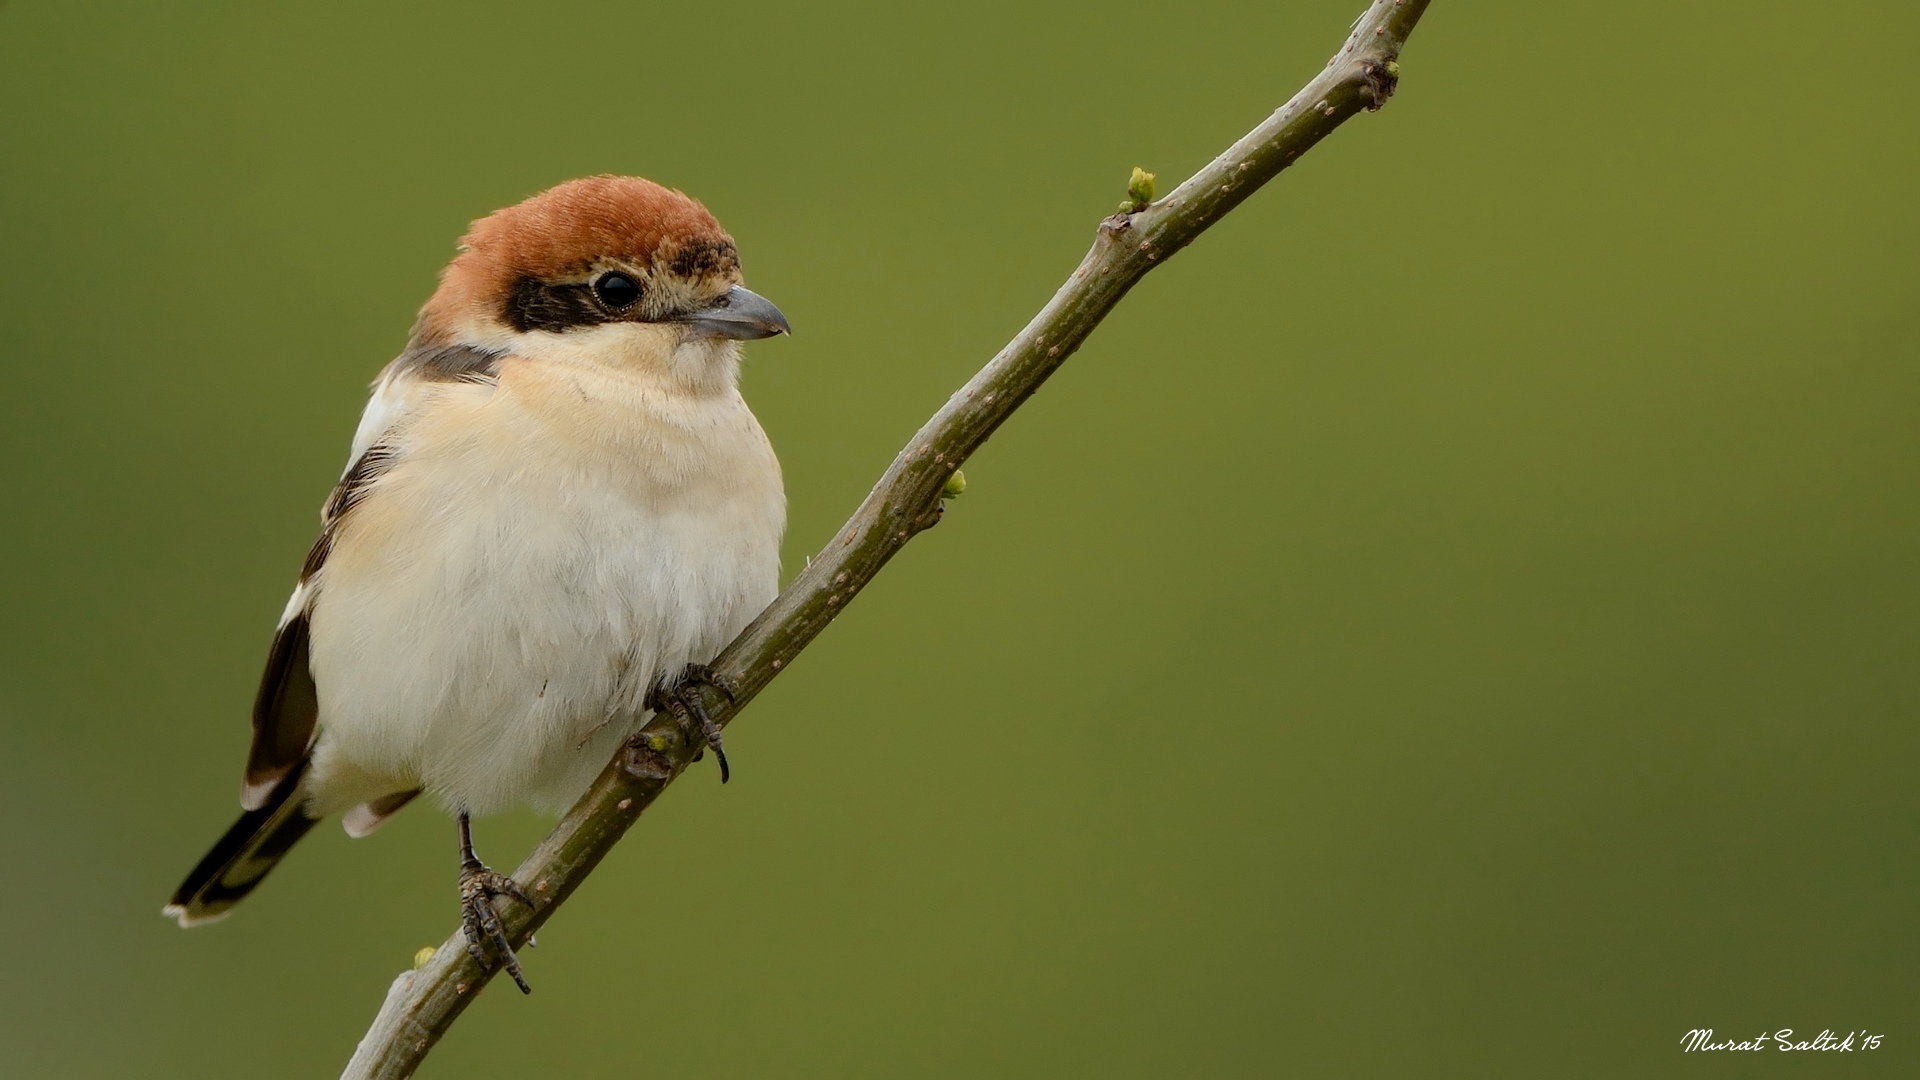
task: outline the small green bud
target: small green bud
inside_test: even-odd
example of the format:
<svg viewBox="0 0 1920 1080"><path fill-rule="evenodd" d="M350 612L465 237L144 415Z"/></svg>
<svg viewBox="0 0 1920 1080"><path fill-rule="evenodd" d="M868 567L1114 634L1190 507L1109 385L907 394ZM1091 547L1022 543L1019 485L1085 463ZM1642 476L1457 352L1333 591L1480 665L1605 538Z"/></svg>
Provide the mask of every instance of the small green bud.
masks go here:
<svg viewBox="0 0 1920 1080"><path fill-rule="evenodd" d="M417 951L413 959L413 969L417 971L424 969L438 951L432 946L425 946Z"/></svg>
<svg viewBox="0 0 1920 1080"><path fill-rule="evenodd" d="M1154 200L1155 192L1155 174L1136 166L1132 171L1128 186L1128 194L1135 212L1143 209Z"/></svg>
<svg viewBox="0 0 1920 1080"><path fill-rule="evenodd" d="M1127 194L1133 197L1133 202L1154 202L1154 175L1136 164L1133 168L1133 177L1127 178Z"/></svg>
<svg viewBox="0 0 1920 1080"><path fill-rule="evenodd" d="M966 489L967 483L963 471L957 470L946 480L942 490L942 497L948 499L956 498L963 494Z"/></svg>

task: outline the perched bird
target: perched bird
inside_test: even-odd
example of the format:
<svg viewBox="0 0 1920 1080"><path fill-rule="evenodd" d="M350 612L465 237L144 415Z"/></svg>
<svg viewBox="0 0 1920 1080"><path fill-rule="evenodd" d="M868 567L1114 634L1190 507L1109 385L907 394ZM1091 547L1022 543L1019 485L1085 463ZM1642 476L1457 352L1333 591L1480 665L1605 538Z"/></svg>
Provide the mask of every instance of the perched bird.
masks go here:
<svg viewBox="0 0 1920 1080"><path fill-rule="evenodd" d="M488 942L524 991L527 987L492 905L496 895L529 901L512 879L487 869L474 854L469 818L524 801L555 810L569 805L656 708L704 731L726 779L719 732L699 705L697 681L726 686L702 666L775 597L785 506L780 470L767 438L739 392L741 341L790 332L775 305L743 287L735 243L699 201L640 178L602 176L568 182L474 223L419 316L405 350L380 373L352 443L348 467L322 509L322 527L275 633L256 703L241 800L245 812L188 876L164 911L186 927L224 917L319 819L339 812L349 836L365 836L424 791L457 818L463 919L471 952L485 965Z"/></svg>

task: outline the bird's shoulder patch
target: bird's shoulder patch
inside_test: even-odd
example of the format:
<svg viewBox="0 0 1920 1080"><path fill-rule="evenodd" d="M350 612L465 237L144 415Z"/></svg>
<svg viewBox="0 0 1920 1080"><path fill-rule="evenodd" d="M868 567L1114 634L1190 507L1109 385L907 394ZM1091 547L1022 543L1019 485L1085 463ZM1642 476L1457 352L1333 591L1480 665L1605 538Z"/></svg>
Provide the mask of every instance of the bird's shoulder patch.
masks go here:
<svg viewBox="0 0 1920 1080"><path fill-rule="evenodd" d="M380 384L383 388L391 382L410 379L428 382L485 382L497 379L501 354L464 344L430 345L416 343L410 345L382 371Z"/></svg>

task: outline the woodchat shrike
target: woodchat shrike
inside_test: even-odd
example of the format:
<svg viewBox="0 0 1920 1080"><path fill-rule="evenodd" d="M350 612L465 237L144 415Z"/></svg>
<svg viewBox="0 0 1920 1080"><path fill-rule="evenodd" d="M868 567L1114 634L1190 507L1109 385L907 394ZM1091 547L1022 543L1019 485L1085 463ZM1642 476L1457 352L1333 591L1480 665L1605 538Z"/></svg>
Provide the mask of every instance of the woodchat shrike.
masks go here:
<svg viewBox="0 0 1920 1080"><path fill-rule="evenodd" d="M738 389L742 341L790 332L776 306L743 287L735 243L698 201L643 179L603 176L569 182L475 222L419 316L405 350L380 373L352 443L348 467L322 509L322 527L275 633L255 706L239 819L188 876L164 911L187 927L225 916L319 819L338 812L349 835L363 837L424 791L458 820L463 920L476 959L489 941L523 990L527 987L493 909L494 896L527 897L511 879L488 869L474 856L469 818L524 801L552 810L567 807L657 707L687 716L688 679L718 679L702 667L776 596L785 504L778 461ZM726 775L717 729L696 706L693 712Z"/></svg>

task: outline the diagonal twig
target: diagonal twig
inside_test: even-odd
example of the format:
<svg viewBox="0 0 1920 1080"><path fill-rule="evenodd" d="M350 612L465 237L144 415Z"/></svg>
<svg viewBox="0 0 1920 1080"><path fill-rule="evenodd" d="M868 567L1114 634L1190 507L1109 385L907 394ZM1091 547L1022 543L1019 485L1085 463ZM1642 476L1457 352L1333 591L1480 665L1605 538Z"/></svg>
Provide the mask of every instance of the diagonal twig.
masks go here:
<svg viewBox="0 0 1920 1080"><path fill-rule="evenodd" d="M702 688L710 716L724 726L796 657L913 536L939 521L943 489L959 466L1074 352L1135 283L1203 232L1351 116L1380 108L1395 88L1400 50L1429 0L1374 0L1326 68L1271 116L1159 201L1135 184L1132 205L1100 222L1092 249L1039 314L925 424L901 452L850 519L778 598L713 661L712 667L735 683L733 700ZM509 939L518 947L545 922L669 783L687 768L701 744L668 715L656 716L610 764L513 876L538 902L534 909L507 903L499 913ZM406 1078L494 974L473 961L458 931L423 966L399 976L342 1076L347 1080Z"/></svg>

